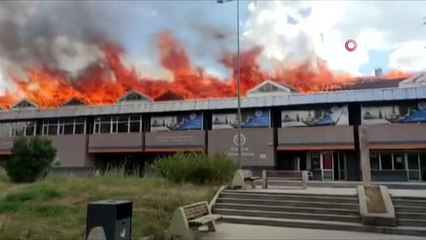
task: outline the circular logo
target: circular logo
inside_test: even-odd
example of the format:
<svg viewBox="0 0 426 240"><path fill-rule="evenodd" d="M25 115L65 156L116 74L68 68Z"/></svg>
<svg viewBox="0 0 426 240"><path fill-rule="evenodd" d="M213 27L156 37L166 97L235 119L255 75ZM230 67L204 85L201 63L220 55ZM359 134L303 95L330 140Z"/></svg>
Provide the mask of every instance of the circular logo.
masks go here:
<svg viewBox="0 0 426 240"><path fill-rule="evenodd" d="M244 145L246 141L246 139L244 135L243 134L239 135L242 137L240 137L241 141L240 139L241 142L241 145ZM238 146L238 135L237 133L234 137L233 142L234 140L234 144Z"/></svg>
<svg viewBox="0 0 426 240"><path fill-rule="evenodd" d="M192 120L196 118L197 117L196 113L191 113L189 116L190 119Z"/></svg>
<svg viewBox="0 0 426 240"><path fill-rule="evenodd" d="M255 116L257 117L261 117L263 115L263 111L262 110L259 110L255 111Z"/></svg>
<svg viewBox="0 0 426 240"><path fill-rule="evenodd" d="M357 46L357 44L355 40L354 39L350 39L346 41L345 46L346 50L350 52L352 52L356 50Z"/></svg>

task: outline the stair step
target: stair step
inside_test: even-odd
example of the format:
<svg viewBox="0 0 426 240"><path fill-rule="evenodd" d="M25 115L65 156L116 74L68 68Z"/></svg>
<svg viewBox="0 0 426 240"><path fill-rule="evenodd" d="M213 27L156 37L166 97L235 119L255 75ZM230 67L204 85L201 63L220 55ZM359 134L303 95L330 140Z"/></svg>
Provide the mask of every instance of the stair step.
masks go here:
<svg viewBox="0 0 426 240"><path fill-rule="evenodd" d="M411 212L426 213L426 208L421 206L420 207L415 205L410 206L400 205L395 205L394 203L394 207L396 211L405 212Z"/></svg>
<svg viewBox="0 0 426 240"><path fill-rule="evenodd" d="M413 219L397 218L397 225L402 226L407 226L420 227L424 227L426 230L426 220Z"/></svg>
<svg viewBox="0 0 426 240"><path fill-rule="evenodd" d="M224 193L234 193L249 194L253 194L274 195L278 195L293 196L308 197L312 196L313 197L320 197L341 198L356 198L357 200L357 194L351 194L353 195L345 194L330 194L324 193L324 194L304 193L289 193L277 191L268 191L250 190L232 190L228 189L221 192Z"/></svg>
<svg viewBox="0 0 426 240"><path fill-rule="evenodd" d="M284 227L306 228L315 229L338 230L349 231L368 232L390 234L422 236L426 236L426 228L412 227L384 227L366 226L359 223L338 222L328 221L307 220L293 219L278 219L274 218L254 217L234 216L226 215L222 217L222 222L245 224L262 225Z"/></svg>
<svg viewBox="0 0 426 240"><path fill-rule="evenodd" d="M426 209L426 201L414 201L408 200L410 201L404 200L393 200L394 205L399 206L414 206L424 208Z"/></svg>
<svg viewBox="0 0 426 240"><path fill-rule="evenodd" d="M410 212L396 211L396 214L397 218L410 219L415 219L426 220L426 212Z"/></svg>
<svg viewBox="0 0 426 240"><path fill-rule="evenodd" d="M353 222L360 222L361 220L360 216L348 215L340 215L324 214L302 213L290 212L286 213L278 212L267 211L247 210L226 209L218 208L213 210L215 214L226 215L246 216L251 217L259 217L287 219L306 219L317 220L330 221Z"/></svg>
<svg viewBox="0 0 426 240"><path fill-rule="evenodd" d="M313 201L318 202L327 202L332 203L336 202L345 203L358 203L358 198L353 197L349 197L343 198L344 197L334 198L333 196L313 195L304 196L302 195L280 194L269 194L253 193L231 192L224 192L219 196L230 198L253 199L257 199L280 200L288 200L307 201L309 202Z"/></svg>
<svg viewBox="0 0 426 240"><path fill-rule="evenodd" d="M288 206L268 205L259 205L245 204L223 203L217 203L214 205L214 209L218 208L252 210L250 209L256 210L282 212L299 212L312 213L331 214L354 215L358 216L359 214L358 209L354 210L348 209L327 208L301 207Z"/></svg>
<svg viewBox="0 0 426 240"><path fill-rule="evenodd" d="M219 197L216 202L223 203L232 203L245 204L258 205L291 206L309 207L328 208L354 209L358 210L358 204L344 203L333 203L331 204L327 202L309 202L284 200L278 201L280 200L274 200L252 199L247 199L229 198L225 198Z"/></svg>

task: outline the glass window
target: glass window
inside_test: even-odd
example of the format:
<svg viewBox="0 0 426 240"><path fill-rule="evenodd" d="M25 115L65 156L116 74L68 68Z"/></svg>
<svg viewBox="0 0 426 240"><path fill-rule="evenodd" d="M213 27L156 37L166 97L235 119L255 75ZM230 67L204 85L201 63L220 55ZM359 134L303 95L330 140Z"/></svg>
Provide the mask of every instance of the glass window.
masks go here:
<svg viewBox="0 0 426 240"><path fill-rule="evenodd" d="M141 132L141 131L140 124L141 126L140 122L131 122L130 125L130 132Z"/></svg>
<svg viewBox="0 0 426 240"><path fill-rule="evenodd" d="M405 169L405 155L402 153L395 153L393 157L394 165L394 170L401 170Z"/></svg>
<svg viewBox="0 0 426 240"><path fill-rule="evenodd" d="M50 125L49 123L48 130L48 135L57 135L57 131L58 127L57 125Z"/></svg>
<svg viewBox="0 0 426 240"><path fill-rule="evenodd" d="M379 158L379 154L374 152L372 153L370 153L370 161L371 169L374 170L378 170L380 169Z"/></svg>
<svg viewBox="0 0 426 240"><path fill-rule="evenodd" d="M65 126L64 124L63 134L69 135L74 133L74 126L71 124L66 124Z"/></svg>
<svg viewBox="0 0 426 240"><path fill-rule="evenodd" d="M85 125L84 123L82 124L79 123L75 125L75 134L84 134ZM99 128L99 125L98 126Z"/></svg>
<svg viewBox="0 0 426 240"><path fill-rule="evenodd" d="M128 128L128 122L119 122L118 125L118 132L121 133L127 133L129 129Z"/></svg>
<svg viewBox="0 0 426 240"><path fill-rule="evenodd" d="M381 156L381 164L382 170L390 170L394 169L392 167L392 154L390 153L382 153Z"/></svg>
<svg viewBox="0 0 426 240"><path fill-rule="evenodd" d="M315 170L321 169L320 162L320 154L318 153L312 153L311 157L312 169Z"/></svg>
<svg viewBox="0 0 426 240"><path fill-rule="evenodd" d="M419 169L418 154L416 153L408 153L407 156L408 165L408 169L412 170L416 170Z"/></svg>
<svg viewBox="0 0 426 240"><path fill-rule="evenodd" d="M139 115L132 115L134 116L130 116L130 121L140 121L141 120L141 116Z"/></svg>
<svg viewBox="0 0 426 240"><path fill-rule="evenodd" d="M111 123L109 122L102 122L100 125L100 133L111 133Z"/></svg>

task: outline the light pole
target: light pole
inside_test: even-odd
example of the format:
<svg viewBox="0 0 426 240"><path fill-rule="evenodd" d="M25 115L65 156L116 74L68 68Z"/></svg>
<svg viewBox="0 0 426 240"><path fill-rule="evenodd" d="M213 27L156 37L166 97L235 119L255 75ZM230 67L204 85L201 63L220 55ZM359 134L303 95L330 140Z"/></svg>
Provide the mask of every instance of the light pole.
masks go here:
<svg viewBox="0 0 426 240"><path fill-rule="evenodd" d="M241 147L241 140L242 136L241 125L241 106L240 85L240 40L239 13L239 0L217 0L217 3L221 3L220 4L233 1L236 1L237 5L236 11L237 31L237 122L238 126L237 128L238 142L237 140L238 146L238 153L237 157L238 163L239 168L242 169Z"/></svg>

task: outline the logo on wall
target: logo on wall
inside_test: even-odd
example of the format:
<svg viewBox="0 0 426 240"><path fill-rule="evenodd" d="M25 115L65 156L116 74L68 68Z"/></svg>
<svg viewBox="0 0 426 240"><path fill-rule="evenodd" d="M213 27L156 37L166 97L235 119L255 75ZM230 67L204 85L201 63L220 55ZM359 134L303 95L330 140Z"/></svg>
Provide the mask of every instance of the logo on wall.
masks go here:
<svg viewBox="0 0 426 240"><path fill-rule="evenodd" d="M246 142L246 138L241 132L240 137L241 145L244 145ZM235 136L234 134L233 142L234 140L234 144L238 146L238 134L237 134Z"/></svg>

